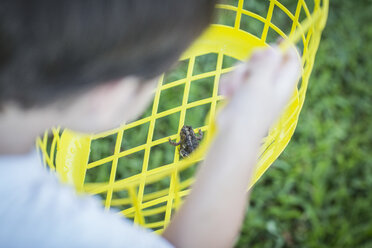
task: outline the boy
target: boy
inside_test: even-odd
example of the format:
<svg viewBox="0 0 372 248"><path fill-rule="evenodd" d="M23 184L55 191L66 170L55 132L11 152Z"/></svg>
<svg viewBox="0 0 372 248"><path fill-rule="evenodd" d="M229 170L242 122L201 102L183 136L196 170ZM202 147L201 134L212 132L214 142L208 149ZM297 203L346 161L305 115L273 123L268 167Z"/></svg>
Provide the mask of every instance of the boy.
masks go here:
<svg viewBox="0 0 372 248"><path fill-rule="evenodd" d="M261 139L278 116L288 100L300 74L300 64L294 48L284 55L276 48L256 52L250 61L241 65L221 81L220 92L230 98L229 104L218 117L219 132L197 175L192 191L161 237L128 223L112 213L105 213L97 200L75 195L72 189L57 182L54 177L42 170L36 152L31 152L36 136L51 126L58 124L78 131L97 132L108 129L136 117L144 109L157 82L157 76L172 64L191 41L197 37L210 21L214 4L213 0L163 1L142 0L130 1L5 1L0 4L0 194L0 245L6 247L42 246L103 247L231 247L239 231L248 197L246 189L252 175Z"/></svg>

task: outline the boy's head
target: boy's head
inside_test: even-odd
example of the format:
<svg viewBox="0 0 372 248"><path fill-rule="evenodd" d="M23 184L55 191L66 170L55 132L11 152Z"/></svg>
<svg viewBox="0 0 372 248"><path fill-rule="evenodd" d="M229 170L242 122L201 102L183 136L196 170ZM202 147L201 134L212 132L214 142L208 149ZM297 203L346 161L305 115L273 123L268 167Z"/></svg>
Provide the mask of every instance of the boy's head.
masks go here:
<svg viewBox="0 0 372 248"><path fill-rule="evenodd" d="M145 107L156 84L156 77L172 65L187 47L207 26L212 16L215 0L97 0L93 1L79 0L10 0L0 2L0 138L0 151L7 153L20 151L20 143L31 143L36 134L53 125L59 125L81 131L94 132L113 127L138 115Z"/></svg>
<svg viewBox="0 0 372 248"><path fill-rule="evenodd" d="M119 80L127 76L136 76L142 79L150 79L160 74L176 61L180 54L191 42L208 24L212 15L214 0L165 0L161 1L147 0L99 0L95 1L75 0L56 1L44 0L15 0L0 2L0 106L10 102L15 102L25 108L43 105L56 99L91 88L96 85L106 82Z"/></svg>

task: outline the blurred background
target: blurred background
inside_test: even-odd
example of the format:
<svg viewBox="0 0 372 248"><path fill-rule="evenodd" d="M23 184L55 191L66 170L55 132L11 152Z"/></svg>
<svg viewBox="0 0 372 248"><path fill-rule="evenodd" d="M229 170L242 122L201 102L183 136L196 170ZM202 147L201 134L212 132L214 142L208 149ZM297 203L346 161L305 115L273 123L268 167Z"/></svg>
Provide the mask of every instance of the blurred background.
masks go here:
<svg viewBox="0 0 372 248"><path fill-rule="evenodd" d="M327 25L324 31L307 91L307 97L294 136L285 151L257 183L252 190L251 199L236 247L372 247L372 194L368 194L372 189L372 128L371 130L372 98L371 73L372 63L369 57L372 55L372 27L371 22L372 0L361 1L336 0L331 2ZM90 161L94 161L112 154L116 137L108 137L92 142ZM122 177L138 173L138 167L142 166L143 154L138 153L119 161L117 176ZM150 167L171 162L174 155L174 147L165 144L154 149L149 162ZM161 96L160 109L168 109L178 105L182 98L183 86L171 88ZM156 126L155 136L163 137L177 132L178 124L178 116L174 115L162 120ZM146 137L148 127L140 126L136 131L125 133L123 141L123 149L141 144ZM102 166L87 171L86 182L96 182L105 181L109 178L110 166ZM198 88L190 88L190 97L196 99L212 90L213 78L200 80ZM201 107L188 115L185 120L194 127L200 126L209 109ZM244 7L264 14L269 4L269 0L245 0ZM166 74L165 82L183 78L187 68L184 62L180 62L176 68ZM213 55L201 57L195 64L196 70L205 71L217 60ZM262 23L250 19L242 20L242 28L254 34L262 29ZM219 11L216 18L217 23L228 25L235 20L229 12ZM285 6L294 6L297 1L291 0L282 1ZM160 188L169 183L169 179L154 186ZM151 112L151 105L143 116L148 116ZM235 61L227 61L225 66L231 66ZM283 26L285 31L285 16L283 16ZM269 41L278 38L268 36ZM195 169L186 172L193 174ZM237 2L236 0L222 2Z"/></svg>
<svg viewBox="0 0 372 248"><path fill-rule="evenodd" d="M372 53L372 1L358 1L336 0L330 2L329 16L315 61L315 65L310 79L306 98L294 136L284 152L256 184L252 191L250 206L247 210L245 219L237 247L372 247L372 130L371 126L372 116L372 88L371 75L372 63L370 57Z"/></svg>

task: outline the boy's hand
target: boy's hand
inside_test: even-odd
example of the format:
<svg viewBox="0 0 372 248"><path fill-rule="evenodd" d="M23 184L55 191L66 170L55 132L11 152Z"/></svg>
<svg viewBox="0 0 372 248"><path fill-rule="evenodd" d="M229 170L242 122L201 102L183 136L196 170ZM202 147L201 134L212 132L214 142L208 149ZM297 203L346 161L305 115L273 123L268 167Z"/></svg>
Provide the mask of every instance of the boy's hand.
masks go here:
<svg viewBox="0 0 372 248"><path fill-rule="evenodd" d="M300 76L301 68L300 59L294 47L283 53L280 51L278 46L273 46L272 48L256 51L248 62L240 64L234 71L222 77L220 84L220 93L225 96L230 100L228 104L218 117L218 124L221 131L229 126L233 126L240 129L246 127L254 128L261 136L265 135L269 128L279 116L293 93L296 85Z"/></svg>
<svg viewBox="0 0 372 248"><path fill-rule="evenodd" d="M202 166L200 166L190 194L181 208L163 234L173 244L178 247L232 247L237 236L244 216L244 210L248 199L247 188L252 177L261 140L266 133L268 129L280 114L292 94L300 74L300 61L294 49L282 54L277 47L256 52L248 62L241 65L233 72L225 76L221 81L220 91L231 100L218 116L217 122L219 132L211 146Z"/></svg>

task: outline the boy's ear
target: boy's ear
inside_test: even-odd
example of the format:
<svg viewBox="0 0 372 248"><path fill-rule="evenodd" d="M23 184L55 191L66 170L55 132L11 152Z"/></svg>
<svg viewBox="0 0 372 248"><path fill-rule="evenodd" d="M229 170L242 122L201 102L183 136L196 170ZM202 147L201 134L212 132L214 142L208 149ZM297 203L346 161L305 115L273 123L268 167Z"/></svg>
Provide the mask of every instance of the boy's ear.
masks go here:
<svg viewBox="0 0 372 248"><path fill-rule="evenodd" d="M135 80L122 79L122 80L112 81L98 85L87 92L88 98L89 103L91 108L97 111L108 112L111 105L111 109L112 108L117 105L114 103L126 101L131 92L135 91L136 85Z"/></svg>
<svg viewBox="0 0 372 248"><path fill-rule="evenodd" d="M125 119L125 114L129 99L133 93L134 94L137 87L135 80L124 79L100 84L92 88L88 89L83 93L76 96L67 103L61 112L59 112L59 123L57 124L76 131L85 132L97 132L109 129L122 123ZM120 114L119 110L123 110Z"/></svg>
<svg viewBox="0 0 372 248"><path fill-rule="evenodd" d="M120 80L108 82L97 86L90 91L87 92L88 96L86 103L94 114L95 113L98 119L97 122L109 126L113 124L119 124L118 122L124 121L125 117L131 102L136 95L137 89L139 85L138 79L134 77L131 77Z"/></svg>
<svg viewBox="0 0 372 248"><path fill-rule="evenodd" d="M117 127L126 122L135 118L141 113L151 100L155 86L156 80L152 82L142 82L138 77L126 77L125 79L105 83L88 90L71 102L63 115L65 119L62 119L63 125L76 131L89 132L99 132Z"/></svg>

